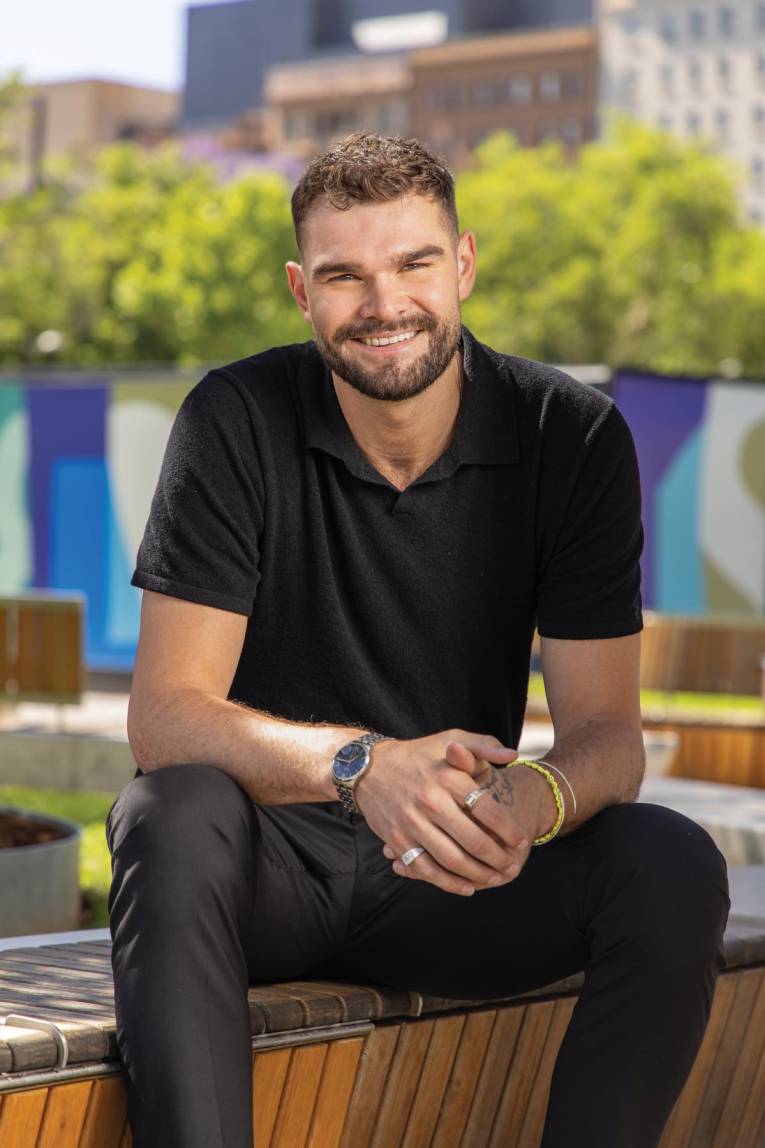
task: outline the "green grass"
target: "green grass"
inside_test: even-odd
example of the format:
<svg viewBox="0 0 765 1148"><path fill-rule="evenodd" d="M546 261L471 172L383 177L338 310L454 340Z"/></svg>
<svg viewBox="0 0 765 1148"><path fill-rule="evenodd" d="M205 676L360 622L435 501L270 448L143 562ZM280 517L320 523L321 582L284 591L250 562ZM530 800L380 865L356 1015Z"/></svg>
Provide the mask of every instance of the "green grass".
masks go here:
<svg viewBox="0 0 765 1148"><path fill-rule="evenodd" d="M107 900L111 876L109 855L105 837L105 818L116 794L112 795L92 792L65 791L5 785L0 787L0 805L13 806L62 817L79 823L83 826L80 854L80 886L85 900L81 926L85 928L105 927L108 923Z"/></svg>
<svg viewBox="0 0 765 1148"><path fill-rule="evenodd" d="M765 703L757 696L704 693L675 692L643 689L641 693L641 704L644 709L655 707L685 711L691 710L706 713L712 712L716 714L723 711L760 716L765 712ZM536 699L545 699L545 694L543 679L541 673L531 673L529 684L529 697Z"/></svg>

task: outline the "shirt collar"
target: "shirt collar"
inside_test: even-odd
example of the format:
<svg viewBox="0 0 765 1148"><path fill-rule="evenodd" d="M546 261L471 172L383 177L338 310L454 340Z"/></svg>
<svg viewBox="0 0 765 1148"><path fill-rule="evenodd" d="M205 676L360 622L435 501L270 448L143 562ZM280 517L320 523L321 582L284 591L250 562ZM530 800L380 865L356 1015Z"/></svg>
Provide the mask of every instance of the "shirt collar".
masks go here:
<svg viewBox="0 0 765 1148"><path fill-rule="evenodd" d="M463 464L505 464L519 462L514 380L507 360L476 340L466 327L462 327L464 380L455 433L447 449L416 482L432 481L450 476ZM321 449L343 460L350 471L362 479L387 483L371 464L354 439L339 403L331 376L314 343L309 343L297 377L297 397L301 413L304 449Z"/></svg>

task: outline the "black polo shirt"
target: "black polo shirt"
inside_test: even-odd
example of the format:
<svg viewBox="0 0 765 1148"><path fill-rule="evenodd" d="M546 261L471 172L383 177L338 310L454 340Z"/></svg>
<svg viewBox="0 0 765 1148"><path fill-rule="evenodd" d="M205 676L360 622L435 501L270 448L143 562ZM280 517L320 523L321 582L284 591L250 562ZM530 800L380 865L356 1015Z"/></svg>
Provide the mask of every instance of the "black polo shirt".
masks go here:
<svg viewBox="0 0 765 1148"><path fill-rule="evenodd" d="M402 493L372 466L351 435L328 372L313 343L277 348L212 371L185 397L172 429L132 583L136 586L248 616L247 634L229 697L290 720L364 726L405 739L453 727L493 734L507 744L517 745L526 703L530 648L535 623L543 636L568 639L604 638L633 634L642 628L638 562L642 546L638 469L631 434L611 399L549 366L492 351L463 330L465 381L454 435L448 449Z"/></svg>

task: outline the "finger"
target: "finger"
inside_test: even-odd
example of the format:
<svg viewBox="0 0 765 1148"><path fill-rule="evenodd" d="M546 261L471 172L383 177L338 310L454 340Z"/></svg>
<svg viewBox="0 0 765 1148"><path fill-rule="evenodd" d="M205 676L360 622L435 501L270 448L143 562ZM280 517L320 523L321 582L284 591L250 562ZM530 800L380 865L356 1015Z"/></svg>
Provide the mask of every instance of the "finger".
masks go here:
<svg viewBox="0 0 765 1148"><path fill-rule="evenodd" d="M417 880L423 880L447 892L468 896L487 887L498 887L514 879L520 871L521 866L516 863L508 874L500 878L495 873L491 885L487 882L469 882L438 864L427 852L418 857L406 867L400 860L394 861L392 868L397 875Z"/></svg>
<svg viewBox="0 0 765 1148"><path fill-rule="evenodd" d="M453 741L448 744L445 751L445 758L447 763L474 776L485 770L487 764L504 765L518 758L518 751L510 747L490 745L487 741L482 743L477 739L470 745L457 741Z"/></svg>
<svg viewBox="0 0 765 1148"><path fill-rule="evenodd" d="M431 859L444 870L473 884L484 885L492 883L491 879L497 876L504 878L508 868L516 859L495 843L485 831L467 818L463 818L467 827L465 836L473 841L480 841L483 854L490 853L494 859L485 863L471 848L464 849L452 835L448 827L445 832L439 827L438 818L431 815L433 820L417 825L411 838L422 845Z"/></svg>
<svg viewBox="0 0 765 1148"><path fill-rule="evenodd" d="M493 824L481 824L471 816L470 812L461 803L460 808L434 812L431 816L434 824L444 831L451 846L448 857L441 861L445 866L470 878L464 866L469 862L476 862L503 875L512 863L518 860L517 850L525 839L519 827L503 825L506 817L501 819L499 827L502 833L496 831ZM491 799L487 792L477 803L487 802ZM459 859L455 861L454 849ZM455 869L455 864L462 866Z"/></svg>

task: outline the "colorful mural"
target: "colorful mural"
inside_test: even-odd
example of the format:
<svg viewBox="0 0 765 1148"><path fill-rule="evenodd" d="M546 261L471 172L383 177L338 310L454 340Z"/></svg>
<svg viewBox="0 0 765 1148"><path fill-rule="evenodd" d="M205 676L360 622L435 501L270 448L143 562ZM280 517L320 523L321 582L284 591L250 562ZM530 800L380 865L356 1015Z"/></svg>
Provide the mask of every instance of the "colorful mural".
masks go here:
<svg viewBox="0 0 765 1148"><path fill-rule="evenodd" d="M89 668L122 670L132 668L138 631L140 594L129 582L173 417L185 394L197 379L175 375L134 378L106 377L12 381L0 380L0 489L3 493L0 523L0 593L36 588L82 591L86 595L86 658Z"/></svg>
<svg viewBox="0 0 765 1148"><path fill-rule="evenodd" d="M659 611L684 614L765 613L765 384L718 380L693 380L620 373L613 381L611 392L633 432L640 464L646 539L642 569L644 603Z"/></svg>
<svg viewBox="0 0 765 1148"><path fill-rule="evenodd" d="M84 592L87 598L86 659L91 669L128 669L133 665L141 594L128 584L171 425L178 406L199 374L139 374L0 379L0 593L42 587ZM765 385L618 374L609 388L633 431L640 461L646 538L643 569L644 605L672 613L765 613Z"/></svg>

